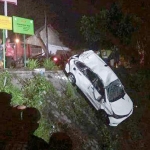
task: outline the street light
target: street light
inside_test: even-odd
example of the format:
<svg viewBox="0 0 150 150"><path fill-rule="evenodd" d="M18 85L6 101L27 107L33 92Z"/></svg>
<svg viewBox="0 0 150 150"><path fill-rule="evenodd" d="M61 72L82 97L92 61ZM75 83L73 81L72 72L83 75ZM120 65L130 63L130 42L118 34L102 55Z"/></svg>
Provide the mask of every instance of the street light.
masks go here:
<svg viewBox="0 0 150 150"><path fill-rule="evenodd" d="M16 40L15 38L15 42L18 43L21 41L17 38Z"/></svg>

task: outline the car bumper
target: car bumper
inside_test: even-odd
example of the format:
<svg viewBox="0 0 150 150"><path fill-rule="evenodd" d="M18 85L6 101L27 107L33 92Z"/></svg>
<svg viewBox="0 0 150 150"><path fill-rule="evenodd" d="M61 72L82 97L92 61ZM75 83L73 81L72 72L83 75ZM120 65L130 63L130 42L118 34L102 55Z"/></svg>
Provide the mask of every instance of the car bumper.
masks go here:
<svg viewBox="0 0 150 150"><path fill-rule="evenodd" d="M108 117L110 122L109 125L112 126L118 126L118 124L119 124L126 119L133 113L133 108L128 115L128 116L120 118L116 118L112 116L110 116Z"/></svg>

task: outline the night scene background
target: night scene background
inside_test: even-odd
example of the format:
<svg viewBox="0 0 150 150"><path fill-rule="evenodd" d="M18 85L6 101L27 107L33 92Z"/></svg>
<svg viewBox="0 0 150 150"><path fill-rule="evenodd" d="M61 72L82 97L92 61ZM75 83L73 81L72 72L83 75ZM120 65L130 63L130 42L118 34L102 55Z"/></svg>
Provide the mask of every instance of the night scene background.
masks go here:
<svg viewBox="0 0 150 150"><path fill-rule="evenodd" d="M127 120L117 127L113 128L114 127L105 126L106 123L103 114L93 111L94 117L92 118L98 119L92 124L97 124L98 129L84 124L84 119L83 122L83 128L80 128L79 124L74 124L76 131L78 135L72 135L72 140L76 140L73 145L78 145L78 149L74 146L74 150L82 150L82 143L89 145L85 141L92 142L88 139L96 139L98 142L94 145L98 145L100 150L150 150L150 110L150 47L150 2L147 0L98 0L23 0L19 0L17 5L8 4L8 16L16 16L24 18L33 19L34 23L35 31L37 30L45 24L45 14L47 17L47 25L51 25L54 29L58 31L60 38L63 42L63 43L74 51L80 52L84 49L95 49L93 50L110 49L115 46L118 47L120 54L133 63L131 69L118 68L118 70L115 70L117 74L120 78L127 92L133 101L134 105L134 112ZM140 64L139 52L144 52L144 60L143 64ZM4 15L4 6L3 2L0 2L0 15ZM13 41L16 35L10 31L8 34L13 43ZM71 127L67 131L67 126L63 126L65 132L72 133ZM0 32L0 37L2 37L2 29ZM93 148L87 146L89 150ZM20 38L23 38L20 34Z"/></svg>

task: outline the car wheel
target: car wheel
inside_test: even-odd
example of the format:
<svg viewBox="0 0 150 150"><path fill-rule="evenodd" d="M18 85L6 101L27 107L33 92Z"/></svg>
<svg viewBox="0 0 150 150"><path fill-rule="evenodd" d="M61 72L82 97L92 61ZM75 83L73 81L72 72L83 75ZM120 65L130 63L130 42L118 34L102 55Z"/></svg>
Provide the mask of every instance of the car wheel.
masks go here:
<svg viewBox="0 0 150 150"><path fill-rule="evenodd" d="M73 84L71 85L75 85L76 81L75 76L71 73L68 74L68 80Z"/></svg>

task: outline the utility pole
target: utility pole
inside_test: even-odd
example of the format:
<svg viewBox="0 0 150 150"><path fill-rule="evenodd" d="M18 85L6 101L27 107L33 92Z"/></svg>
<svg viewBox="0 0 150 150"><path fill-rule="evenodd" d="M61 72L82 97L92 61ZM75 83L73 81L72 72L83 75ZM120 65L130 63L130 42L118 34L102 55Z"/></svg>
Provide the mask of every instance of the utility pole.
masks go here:
<svg viewBox="0 0 150 150"><path fill-rule="evenodd" d="M6 39L8 36L8 30L4 29L6 30L3 30L3 46L4 44L3 49L3 63L4 65L3 66L5 70L6 67L6 63L5 50L5 45ZM4 1L4 15L7 16L7 1Z"/></svg>
<svg viewBox="0 0 150 150"><path fill-rule="evenodd" d="M48 34L47 23L47 19L46 10L45 12L45 25L46 37L46 49L47 47L46 58L50 57L49 56L49 52L48 45Z"/></svg>
<svg viewBox="0 0 150 150"><path fill-rule="evenodd" d="M7 16L7 1L4 1L4 15ZM6 37L5 38L9 37L8 36L8 32L9 31L5 30L5 35Z"/></svg>

